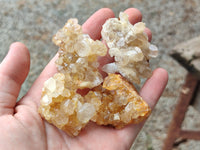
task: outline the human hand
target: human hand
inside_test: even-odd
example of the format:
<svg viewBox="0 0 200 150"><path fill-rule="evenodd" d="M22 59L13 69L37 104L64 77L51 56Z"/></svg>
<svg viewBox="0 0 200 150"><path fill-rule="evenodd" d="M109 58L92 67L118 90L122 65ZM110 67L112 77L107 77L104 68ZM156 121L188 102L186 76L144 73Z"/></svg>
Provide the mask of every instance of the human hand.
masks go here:
<svg viewBox="0 0 200 150"><path fill-rule="evenodd" d="M54 63L57 56L55 56L45 68L24 97L20 101L16 103L17 97L19 93L21 86L25 79L29 71L30 63L30 57L27 49L22 43L13 43L7 55L0 65L0 139L0 149L13 150L13 149L28 150L35 149L39 150L46 149L74 149L72 150L81 149L101 149L116 150L129 149L144 123L142 123L135 125L131 124L122 129L118 130L109 127L99 126L94 123L89 123L83 131L77 137L73 138L70 137L65 133L42 119L38 113L38 109L43 83L56 72L56 67ZM167 83L168 75L164 69L159 68L159 69L154 70L152 77L146 81L140 92L140 94L143 98L150 106L153 109L161 95ZM95 40L101 38L100 32L103 24L109 18L114 17L114 13L110 9L104 8L93 14L83 25L83 31L88 34ZM129 15L129 19L132 24L141 21L142 17L141 13L137 9L131 8L124 11ZM112 61L105 57L100 60L101 62ZM151 40L151 33L149 29L145 30Z"/></svg>

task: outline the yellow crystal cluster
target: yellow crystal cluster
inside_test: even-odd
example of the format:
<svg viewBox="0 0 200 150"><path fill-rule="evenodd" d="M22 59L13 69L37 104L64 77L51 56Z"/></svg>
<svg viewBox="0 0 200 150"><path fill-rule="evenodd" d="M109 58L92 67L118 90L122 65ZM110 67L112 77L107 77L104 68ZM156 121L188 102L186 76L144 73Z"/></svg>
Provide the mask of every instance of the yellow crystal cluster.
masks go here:
<svg viewBox="0 0 200 150"><path fill-rule="evenodd" d="M128 15L124 13L121 12L119 16L120 20L117 18L112 18L106 21L106 22L103 26L102 33L101 31L102 37L106 42L109 48L109 53L111 57L114 57L115 61L115 62L108 64L103 67L103 70L108 73L113 73L118 72L123 76L129 80L130 82L139 84L140 82L140 78L149 78L151 75L151 70L149 66L149 59L152 57L156 57L158 54L158 50L156 46L148 42L148 37L146 33L144 32L145 28L145 24L143 22L139 22L134 25L131 24L128 19Z"/></svg>
<svg viewBox="0 0 200 150"><path fill-rule="evenodd" d="M59 72L69 75L71 78L73 85L69 85L70 87L71 88L76 89L80 88L81 89L88 87L86 88L92 88L97 86L103 82L103 79L97 68L98 68L99 64L97 60L98 55L99 56L105 56L107 52L107 49L105 45L100 41L93 41L87 34L83 34L82 31L81 27L78 23L78 19L70 19L65 25L62 29L61 28L53 38L53 42L58 46L60 47L59 52L59 57L57 61L56 60L57 67Z"/></svg>
<svg viewBox="0 0 200 150"><path fill-rule="evenodd" d="M98 69L99 65L98 60L98 56L105 56L107 52L107 48L102 42L97 40L95 41L90 38L89 35L83 33L81 27L78 23L77 19L70 19L63 28L59 30L53 38L53 42L59 47L59 57L56 62L58 72L44 83L40 105L39 112L43 118L57 127L63 130L71 136L77 136L90 120L100 125L111 125L117 128L121 128L126 125L132 123L139 123L148 117L151 110L147 104L139 95L134 87L129 81L139 82L139 76L146 77L150 75L150 70L148 61L151 56L155 56L156 52L152 49L144 32L144 24L140 23L133 26L128 22L128 16L123 13L120 13L120 20L116 19L110 19L103 25L102 36L106 41L110 49L109 54L115 58L115 62L103 66L104 70L108 72L108 76L104 80ZM121 37L126 38L125 42L125 46L119 42ZM77 91L89 89L87 93L84 95ZM115 74L115 72L119 72L121 74ZM131 32L126 31L131 29ZM126 56L129 59L125 59Z"/></svg>
<svg viewBox="0 0 200 150"><path fill-rule="evenodd" d="M59 52L59 57L56 62L58 71L56 74L45 82L44 85L40 108L39 109L40 114L47 120L59 128L65 131L72 136L76 136L80 131L93 116L98 109L91 103L85 102L85 98L76 92L79 89L89 88L91 89L99 85L103 82L103 78L98 69L99 64L97 61L98 56L102 56L106 55L107 51L106 46L102 42L98 41L93 41L87 34L83 34L81 27L78 23L77 19L70 19L63 28L59 30L53 38L53 42L60 47ZM93 98L98 98L98 94L91 92L87 93Z"/></svg>
<svg viewBox="0 0 200 150"><path fill-rule="evenodd" d="M104 79L103 86L99 87L97 87L102 89L97 89L97 91L101 91L102 95L101 101L100 102L101 104L98 111L97 112L91 120L95 122L100 125L111 125L119 129L130 123L138 123L142 121L148 117L151 111L149 107L145 101L141 98L132 84L131 84L119 74L108 74L108 76Z"/></svg>

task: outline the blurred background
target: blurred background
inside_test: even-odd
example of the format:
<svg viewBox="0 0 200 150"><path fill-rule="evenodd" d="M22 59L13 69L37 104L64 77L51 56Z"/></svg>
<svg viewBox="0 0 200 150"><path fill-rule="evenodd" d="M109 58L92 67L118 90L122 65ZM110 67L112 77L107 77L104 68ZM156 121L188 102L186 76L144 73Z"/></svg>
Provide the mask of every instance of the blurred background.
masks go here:
<svg viewBox="0 0 200 150"><path fill-rule="evenodd" d="M151 67L154 69L158 67L165 68L169 74L169 81L167 87L155 109L145 125L131 149L134 150L160 150L166 137L168 127L172 117L172 113L177 102L180 91L187 71L172 58L168 54L175 45L179 43L200 35L200 0L126 0L46 0L40 1L36 0L0 0L0 63L8 51L10 43L17 41L23 42L29 49L31 56L31 67L29 75L22 87L21 92L19 97L22 97L48 62L54 56L58 49L51 41L51 39L58 29L62 27L69 18L74 17L78 18L80 24L84 23L85 20L97 10L103 7L111 8L115 13L117 17L119 13L127 8L132 7L138 8L143 14L143 22L145 22L147 27L151 29L153 36L152 43L158 46L159 50L160 50L159 57L151 61ZM182 126L185 129L200 130L200 113L191 106L190 106L188 110ZM200 146L200 141L187 140L173 149L176 150L187 150L191 149L195 150L199 150Z"/></svg>

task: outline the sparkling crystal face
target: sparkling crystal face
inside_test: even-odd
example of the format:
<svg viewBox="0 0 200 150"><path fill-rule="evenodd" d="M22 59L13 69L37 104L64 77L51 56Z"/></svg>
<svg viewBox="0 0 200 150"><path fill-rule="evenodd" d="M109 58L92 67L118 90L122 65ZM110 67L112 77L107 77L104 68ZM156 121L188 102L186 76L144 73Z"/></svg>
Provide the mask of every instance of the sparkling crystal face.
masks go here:
<svg viewBox="0 0 200 150"><path fill-rule="evenodd" d="M46 119L50 123L63 130L71 136L77 136L81 130L90 121L96 122L99 125L111 125L117 128L121 128L126 125L132 123L139 123L148 117L151 110L147 104L139 95L134 87L130 82L140 83L140 77L149 77L151 73L148 62L151 57L155 57L157 54L157 50L156 46L150 44L146 35L144 32L145 27L144 23L138 23L133 26L128 22L128 16L124 13L120 13L120 20L116 18L109 19L103 26L102 34L102 38L106 41L109 48L109 55L114 58L115 62L104 65L103 70L109 74L104 80L98 69L99 65L98 60L98 56L105 56L107 52L106 46L100 41L91 39L88 34L83 34L81 27L76 19L70 19L63 28L59 30L53 38L53 42L59 47L59 57L56 62L58 72L52 77L47 80L44 84L39 111L42 117ZM77 90L88 88L89 92L83 96L78 93ZM114 74L117 72L121 74Z"/></svg>

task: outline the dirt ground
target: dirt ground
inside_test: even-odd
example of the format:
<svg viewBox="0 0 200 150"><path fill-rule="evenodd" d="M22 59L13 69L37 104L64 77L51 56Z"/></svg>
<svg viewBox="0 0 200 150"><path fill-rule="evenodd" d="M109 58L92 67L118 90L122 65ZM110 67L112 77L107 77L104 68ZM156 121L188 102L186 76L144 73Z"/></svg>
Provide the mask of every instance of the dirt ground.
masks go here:
<svg viewBox="0 0 200 150"><path fill-rule="evenodd" d="M155 109L145 125L131 149L134 150L161 150L172 115L182 85L187 71L168 55L170 51L176 44L200 35L200 0L140 0L88 0L45 0L41 1L35 0L0 0L0 43L1 47L0 54L0 62L6 54L11 43L15 41L20 41L26 44L30 51L31 55L31 69L28 77L23 86L19 97L22 97L42 70L44 67L57 51L57 47L50 41L52 37L58 29L62 27L67 20L72 17L78 18L81 24L95 11L103 7L107 7L112 8L116 15L127 8L132 7L138 8L143 13L143 22L152 30L153 36L152 43L156 44L159 47L160 53L158 58L151 61L151 65L153 69L159 67L165 68L169 74L169 81L167 87ZM200 113L191 106L190 106L183 124L184 129L200 130L200 121L199 117ZM200 150L200 141L188 140L177 147L173 150Z"/></svg>

